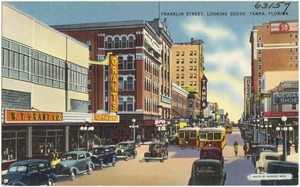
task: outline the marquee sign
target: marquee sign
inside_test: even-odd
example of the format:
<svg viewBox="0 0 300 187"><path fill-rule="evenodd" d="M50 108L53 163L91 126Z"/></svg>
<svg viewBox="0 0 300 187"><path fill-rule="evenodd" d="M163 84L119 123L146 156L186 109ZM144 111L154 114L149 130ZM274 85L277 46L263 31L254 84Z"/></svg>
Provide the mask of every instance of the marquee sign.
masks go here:
<svg viewBox="0 0 300 187"><path fill-rule="evenodd" d="M298 92L284 92L280 93L274 93L273 96L273 104L298 104Z"/></svg>
<svg viewBox="0 0 300 187"><path fill-rule="evenodd" d="M204 75L202 79L201 80L201 109L205 109L207 106L207 81L208 81L205 75Z"/></svg>

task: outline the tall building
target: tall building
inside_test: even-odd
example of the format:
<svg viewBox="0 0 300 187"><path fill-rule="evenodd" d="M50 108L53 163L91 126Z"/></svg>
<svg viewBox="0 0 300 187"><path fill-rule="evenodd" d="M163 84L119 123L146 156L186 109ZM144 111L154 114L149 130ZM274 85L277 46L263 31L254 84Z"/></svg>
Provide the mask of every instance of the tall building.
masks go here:
<svg viewBox="0 0 300 187"><path fill-rule="evenodd" d="M201 84L201 80L204 76L204 42L201 40L195 40L192 38L190 42L182 43L174 43L172 50L172 67L171 65L172 73L172 81L186 90L191 93L188 106L189 113L188 116L189 118L196 119L201 116L200 112Z"/></svg>
<svg viewBox="0 0 300 187"><path fill-rule="evenodd" d="M153 134L157 134L157 122L162 123L161 119L166 119L170 117L171 97L170 70L170 49L172 45L171 37L165 25L158 20L150 22L138 20L136 21L127 21L113 22L61 25L51 26L54 28L85 43L90 46L90 59L93 61L102 61L109 52L118 56L118 111L117 113L120 117L120 123L107 123L102 125L102 127L96 130L97 134L103 137L115 139L117 141L131 139L132 132L129 127L132 123L132 119L136 120L135 124L139 126L136 133L147 139ZM109 73L107 67L99 65L91 65L89 71L89 93L90 111L95 113L104 112L109 113L109 104L108 79Z"/></svg>
<svg viewBox="0 0 300 187"><path fill-rule="evenodd" d="M288 20L284 21L274 21L264 24L260 26L254 26L252 31L250 35L251 49L251 87L251 96L254 104L252 109L253 111L252 115L256 116L260 115L261 111L260 110L261 106L255 105L255 96L267 90L267 89L263 87L262 79L265 72L285 71L289 74L298 74L298 20ZM283 77L282 80L286 80ZM278 84L279 82L273 83Z"/></svg>
<svg viewBox="0 0 300 187"><path fill-rule="evenodd" d="M73 138L73 143L78 145L79 139L79 126L85 124L85 119L93 119L87 112L88 108L87 80L88 78L88 60L89 54L88 47L84 44L68 36L61 33L8 5L1 2L2 24L2 63L1 67L2 73L1 106L2 113L1 126L2 134L1 138L2 148L1 163L4 170L12 163L20 160L36 158L41 158L46 159L52 148L59 152L64 152L71 149L71 141Z"/></svg>

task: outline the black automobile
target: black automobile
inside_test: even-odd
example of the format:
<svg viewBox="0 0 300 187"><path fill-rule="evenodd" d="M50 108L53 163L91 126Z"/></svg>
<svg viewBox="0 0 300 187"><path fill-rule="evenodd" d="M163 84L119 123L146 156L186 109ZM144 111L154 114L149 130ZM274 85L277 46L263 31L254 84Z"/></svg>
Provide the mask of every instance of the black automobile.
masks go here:
<svg viewBox="0 0 300 187"><path fill-rule="evenodd" d="M131 157L136 158L137 154L136 148L136 144L135 141L122 141L124 142L119 142L116 146L116 158L118 159L122 158L126 160L127 161L129 157Z"/></svg>
<svg viewBox="0 0 300 187"><path fill-rule="evenodd" d="M179 140L178 136L174 135L170 135L168 138L168 141L169 145L178 145L179 144Z"/></svg>
<svg viewBox="0 0 300 187"><path fill-rule="evenodd" d="M100 170L102 170L104 164L107 165L112 164L110 165L115 166L116 162L116 151L115 153L116 147L113 145L106 145L102 146L98 146L93 148L89 151L91 153L91 157L92 161L95 165L95 166L99 166Z"/></svg>
<svg viewBox="0 0 300 187"><path fill-rule="evenodd" d="M89 152L85 151L71 151L62 155L61 160L56 166L56 175L64 176L65 175L69 176L70 181L75 179L75 175L87 172L88 175L92 174L93 169L95 166L91 159L90 154Z"/></svg>
<svg viewBox="0 0 300 187"><path fill-rule="evenodd" d="M224 185L226 180L226 173L223 169L222 164L220 160L212 159L199 159L193 162L191 176L189 180L188 185Z"/></svg>
<svg viewBox="0 0 300 187"><path fill-rule="evenodd" d="M298 163L291 162L285 161L273 161L268 163L268 168L267 173L270 174L291 174L292 178L290 179L271 180L261 180L261 185L280 185L284 186L293 185L298 186L299 173L298 164Z"/></svg>
<svg viewBox="0 0 300 187"><path fill-rule="evenodd" d="M2 185L7 185L22 186L29 185L27 186L40 185L44 185L53 186L56 181L57 183L57 178L51 166L49 161L45 160L40 160L36 159L38 160L27 160L14 163L9 167L7 173L2 175Z"/></svg>
<svg viewBox="0 0 300 187"><path fill-rule="evenodd" d="M144 158L146 162L148 162L153 159L154 160L161 160L159 161L164 162L164 160L168 158L168 153L167 144L164 142L154 142L150 144L149 145L149 151L144 153Z"/></svg>

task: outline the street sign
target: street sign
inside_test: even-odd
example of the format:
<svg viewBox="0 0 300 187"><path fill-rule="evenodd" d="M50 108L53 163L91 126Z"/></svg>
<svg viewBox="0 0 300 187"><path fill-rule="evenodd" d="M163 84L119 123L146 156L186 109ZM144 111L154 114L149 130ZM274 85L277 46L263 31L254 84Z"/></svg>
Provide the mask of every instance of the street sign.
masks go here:
<svg viewBox="0 0 300 187"><path fill-rule="evenodd" d="M271 98L271 93L261 93L260 96L262 98Z"/></svg>

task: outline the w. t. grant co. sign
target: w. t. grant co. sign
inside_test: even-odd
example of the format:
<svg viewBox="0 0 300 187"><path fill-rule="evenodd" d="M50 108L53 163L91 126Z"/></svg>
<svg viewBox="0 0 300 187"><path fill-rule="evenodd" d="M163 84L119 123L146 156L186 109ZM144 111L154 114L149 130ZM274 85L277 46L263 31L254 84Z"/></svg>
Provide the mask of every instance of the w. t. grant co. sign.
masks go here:
<svg viewBox="0 0 300 187"><path fill-rule="evenodd" d="M298 104L298 92L284 92L280 93L274 93L273 96L273 104Z"/></svg>

